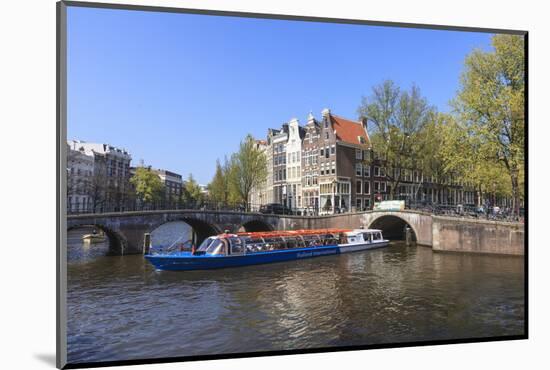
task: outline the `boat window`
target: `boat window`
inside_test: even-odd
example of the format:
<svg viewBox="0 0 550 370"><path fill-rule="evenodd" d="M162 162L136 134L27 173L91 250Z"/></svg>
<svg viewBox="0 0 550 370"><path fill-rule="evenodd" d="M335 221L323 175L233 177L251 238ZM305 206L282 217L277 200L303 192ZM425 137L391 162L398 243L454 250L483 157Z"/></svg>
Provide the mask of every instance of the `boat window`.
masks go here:
<svg viewBox="0 0 550 370"><path fill-rule="evenodd" d="M297 248L297 244L295 238L293 237L287 237L286 240L286 246L288 249L292 249Z"/></svg>
<svg viewBox="0 0 550 370"><path fill-rule="evenodd" d="M223 239L215 239L208 247L206 250L207 255L208 254L215 255L220 255L225 254L225 244Z"/></svg>
<svg viewBox="0 0 550 370"><path fill-rule="evenodd" d="M319 236L315 235L308 235L303 237L304 241L306 247L314 247L320 245Z"/></svg>
<svg viewBox="0 0 550 370"><path fill-rule="evenodd" d="M322 239L323 245L333 245L338 244L338 238L331 234L325 234Z"/></svg>
<svg viewBox="0 0 550 370"><path fill-rule="evenodd" d="M251 253L260 252L266 250L263 240L260 238L256 238L258 239L245 239L245 246L247 253Z"/></svg>
<svg viewBox="0 0 550 370"><path fill-rule="evenodd" d="M380 234L381 233L374 233L372 234L373 240L379 240L381 239Z"/></svg>
<svg viewBox="0 0 550 370"><path fill-rule="evenodd" d="M341 233L340 235L339 242L341 244L347 244L348 242L348 237L345 233Z"/></svg>
<svg viewBox="0 0 550 370"><path fill-rule="evenodd" d="M244 247L243 243L241 239L237 237L230 237L232 238L228 238L230 244L231 250L231 254L240 254L244 252Z"/></svg>
<svg viewBox="0 0 550 370"><path fill-rule="evenodd" d="M206 251L209 246L215 239L211 237L206 239L201 243L201 244L197 250L200 251Z"/></svg>
<svg viewBox="0 0 550 370"><path fill-rule="evenodd" d="M369 233L364 233L363 235L364 241L369 242L371 241L372 237L373 236Z"/></svg>
<svg viewBox="0 0 550 370"><path fill-rule="evenodd" d="M265 238L265 244L266 250L279 250L284 249L286 248L286 244L284 240L280 237L273 237L269 238Z"/></svg>
<svg viewBox="0 0 550 370"><path fill-rule="evenodd" d="M300 236L297 236L296 239L296 247L299 248L304 248L306 246L304 240L304 238Z"/></svg>

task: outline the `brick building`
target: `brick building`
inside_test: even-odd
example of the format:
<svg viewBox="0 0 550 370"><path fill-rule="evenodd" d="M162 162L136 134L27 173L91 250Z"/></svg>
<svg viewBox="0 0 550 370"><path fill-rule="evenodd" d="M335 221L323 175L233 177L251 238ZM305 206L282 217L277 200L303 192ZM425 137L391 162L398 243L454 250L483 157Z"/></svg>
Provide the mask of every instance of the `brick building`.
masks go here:
<svg viewBox="0 0 550 370"><path fill-rule="evenodd" d="M324 109L319 120L309 113L306 125L301 127L297 119L293 119L282 125L281 129L269 129L265 146L261 147L267 157L268 173L264 195L254 193L250 196L256 204L278 203L297 210L305 214L329 214L372 209L375 202L390 199L391 185L389 181L396 173L388 174L385 162L372 149L365 123L341 117L332 113L329 109ZM420 171L413 169L400 169L402 175L395 193L395 199L401 199L410 202L422 202L442 205L475 204L476 194L465 184L451 178L440 179L424 177Z"/></svg>

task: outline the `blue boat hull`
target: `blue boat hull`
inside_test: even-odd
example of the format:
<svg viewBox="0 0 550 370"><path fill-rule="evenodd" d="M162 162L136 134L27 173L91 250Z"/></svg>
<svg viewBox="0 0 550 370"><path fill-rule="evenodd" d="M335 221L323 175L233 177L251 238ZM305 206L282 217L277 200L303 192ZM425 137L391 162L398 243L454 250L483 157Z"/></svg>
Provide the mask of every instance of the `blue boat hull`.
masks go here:
<svg viewBox="0 0 550 370"><path fill-rule="evenodd" d="M330 255L340 254L340 249L338 245L324 246L309 248L292 249L253 253L244 255L226 256L193 255L188 252L182 252L175 254L171 254L145 255L145 257L157 270L172 270L176 271L213 269L279 262Z"/></svg>

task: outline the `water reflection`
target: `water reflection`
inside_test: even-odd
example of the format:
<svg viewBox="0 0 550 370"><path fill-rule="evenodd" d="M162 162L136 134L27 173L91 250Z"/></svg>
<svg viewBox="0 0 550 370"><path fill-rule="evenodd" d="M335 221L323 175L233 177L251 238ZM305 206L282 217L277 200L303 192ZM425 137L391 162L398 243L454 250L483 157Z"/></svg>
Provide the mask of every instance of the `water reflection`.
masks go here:
<svg viewBox="0 0 550 370"><path fill-rule="evenodd" d="M71 362L127 359L304 348L520 334L524 331L523 258L435 253L429 248L396 244L384 249L298 261L209 271L157 272L140 256L102 257L83 263L69 263L69 344L69 358Z"/></svg>

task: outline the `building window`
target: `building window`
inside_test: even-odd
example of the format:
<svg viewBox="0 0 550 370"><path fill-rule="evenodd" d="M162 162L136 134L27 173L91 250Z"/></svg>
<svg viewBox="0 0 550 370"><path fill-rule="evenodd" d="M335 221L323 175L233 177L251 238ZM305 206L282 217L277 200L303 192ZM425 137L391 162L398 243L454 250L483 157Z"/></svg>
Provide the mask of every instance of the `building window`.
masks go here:
<svg viewBox="0 0 550 370"><path fill-rule="evenodd" d="M385 169L386 168L382 167L380 169L380 177L384 177L386 176L385 173Z"/></svg>
<svg viewBox="0 0 550 370"><path fill-rule="evenodd" d="M370 166L368 165L364 165L363 168L363 173L365 177L370 177Z"/></svg>
<svg viewBox="0 0 550 370"><path fill-rule="evenodd" d="M329 138L329 133L327 130L325 133L325 139L328 140Z"/></svg>
<svg viewBox="0 0 550 370"><path fill-rule="evenodd" d="M386 182L381 182L380 185L380 191L382 192L386 192Z"/></svg>
<svg viewBox="0 0 550 370"><path fill-rule="evenodd" d="M376 166L374 168L374 176L376 177L380 177L380 167Z"/></svg>
<svg viewBox="0 0 550 370"><path fill-rule="evenodd" d="M332 145L331 148L331 154L335 154L335 145Z"/></svg>
<svg viewBox="0 0 550 370"><path fill-rule="evenodd" d="M329 158L329 148L328 145L325 149L325 158Z"/></svg>
<svg viewBox="0 0 550 370"><path fill-rule="evenodd" d="M366 160L370 159L370 151L368 150L364 150L363 153L363 158Z"/></svg>
<svg viewBox="0 0 550 370"><path fill-rule="evenodd" d="M374 183L374 191L378 192L380 189L380 182L376 181Z"/></svg>
<svg viewBox="0 0 550 370"><path fill-rule="evenodd" d="M367 198L365 199L364 200L364 205L365 209L370 209L370 200L371 199Z"/></svg>
<svg viewBox="0 0 550 370"><path fill-rule="evenodd" d="M361 163L357 163L356 166L356 176L362 176L362 165Z"/></svg>
<svg viewBox="0 0 550 370"><path fill-rule="evenodd" d="M362 200L361 198L357 198L356 200L356 204L357 210L362 210Z"/></svg>
<svg viewBox="0 0 550 370"><path fill-rule="evenodd" d="M321 157L324 156L324 150L322 147L320 150L320 155Z"/></svg>
<svg viewBox="0 0 550 370"><path fill-rule="evenodd" d="M361 194L362 192L362 182L361 180L357 180L356 183L356 192L357 194Z"/></svg>
<svg viewBox="0 0 550 370"><path fill-rule="evenodd" d="M364 159L362 157L362 150L358 149L355 150L356 155L356 159L360 160Z"/></svg>
<svg viewBox="0 0 550 370"><path fill-rule="evenodd" d="M365 194L369 195L370 193L370 183L369 181L365 181L364 184L364 194Z"/></svg>

